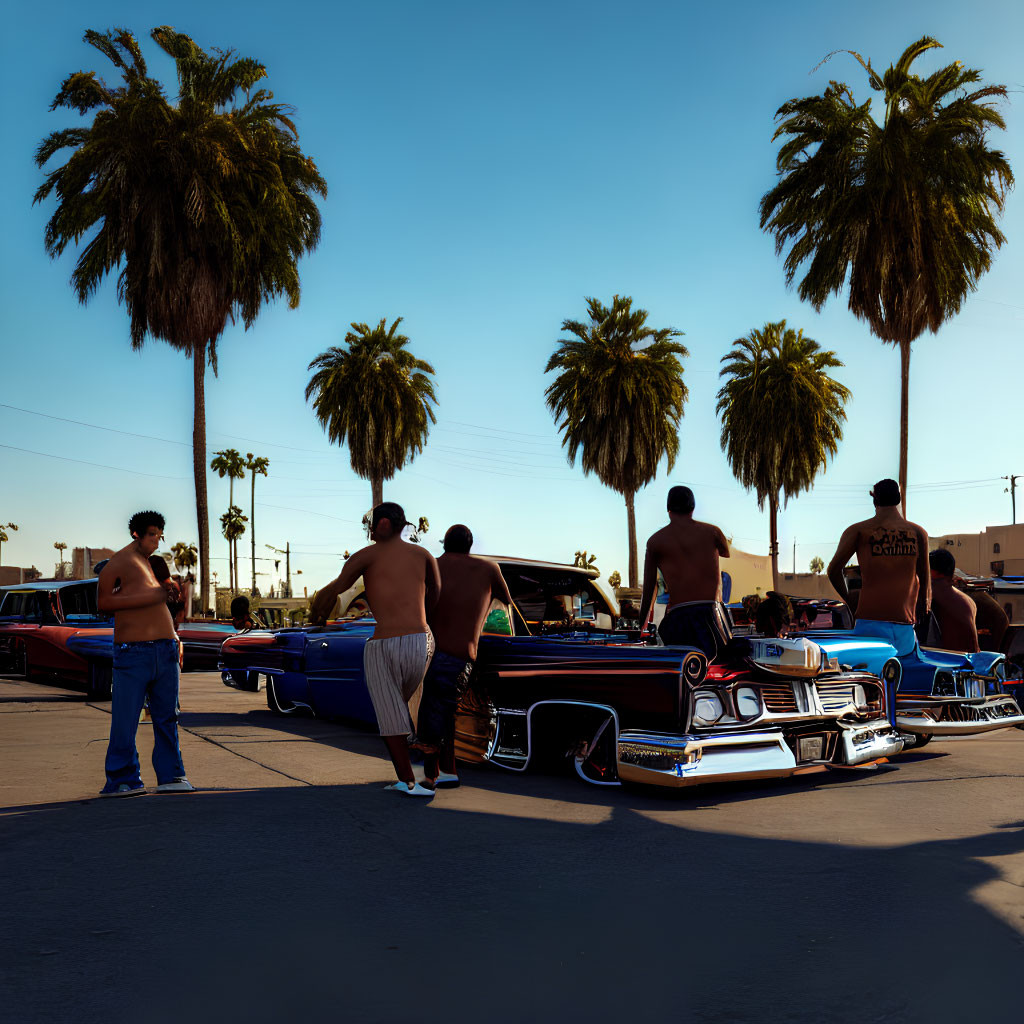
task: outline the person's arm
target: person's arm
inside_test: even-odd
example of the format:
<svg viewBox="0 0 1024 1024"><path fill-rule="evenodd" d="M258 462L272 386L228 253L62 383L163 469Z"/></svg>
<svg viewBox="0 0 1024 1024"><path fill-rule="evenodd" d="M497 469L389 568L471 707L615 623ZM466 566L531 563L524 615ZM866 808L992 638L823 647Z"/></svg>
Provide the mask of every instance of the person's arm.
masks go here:
<svg viewBox="0 0 1024 1024"><path fill-rule="evenodd" d="M858 533L857 527L851 526L843 533L836 551L827 569L828 578L841 600L850 607L850 595L845 581L844 570L847 563L856 552Z"/></svg>
<svg viewBox="0 0 1024 1024"><path fill-rule="evenodd" d="M931 580L929 560L929 541L927 533L922 528L918 528L918 555L916 571L919 583L919 590L916 609L916 620L920 623L926 620L931 608Z"/></svg>
<svg viewBox="0 0 1024 1024"><path fill-rule="evenodd" d="M115 593L115 584L119 583L116 569L112 571L105 567L98 579L98 609L104 612L114 612L149 607L166 601L168 592L161 584L143 585L128 594L122 593L119 586Z"/></svg>
<svg viewBox="0 0 1024 1024"><path fill-rule="evenodd" d="M372 547L366 547L354 553L346 562L339 577L316 592L310 604L310 616L313 623L319 625L325 623L338 596L351 587L369 564Z"/></svg>
<svg viewBox="0 0 1024 1024"><path fill-rule="evenodd" d="M716 526L714 527L716 548L720 557L727 558L731 557L731 554L728 542L722 530Z"/></svg>
<svg viewBox="0 0 1024 1024"><path fill-rule="evenodd" d="M494 563L493 568L491 592L493 600L496 600L508 607L512 606L512 599L506 582L501 571L500 566Z"/></svg>
<svg viewBox="0 0 1024 1024"><path fill-rule="evenodd" d="M639 620L641 630L645 628L649 618L657 589L658 569L657 555L648 541L645 556L642 597Z"/></svg>
<svg viewBox="0 0 1024 1024"><path fill-rule="evenodd" d="M424 551L426 557L425 576L425 608L428 616L436 606L441 592L441 580L439 568L436 558L428 552Z"/></svg>

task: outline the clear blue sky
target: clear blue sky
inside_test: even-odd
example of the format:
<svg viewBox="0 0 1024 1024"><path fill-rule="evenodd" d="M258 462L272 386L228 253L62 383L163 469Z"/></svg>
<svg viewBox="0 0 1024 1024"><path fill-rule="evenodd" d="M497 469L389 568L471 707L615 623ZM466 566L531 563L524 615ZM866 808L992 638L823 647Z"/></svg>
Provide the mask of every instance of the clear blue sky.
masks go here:
<svg viewBox="0 0 1024 1024"><path fill-rule="evenodd" d="M545 364L564 318L582 318L585 295L631 294L655 324L685 331L688 402L678 463L637 498L639 543L664 521L664 491L675 482L695 487L699 516L715 521L746 551L767 551L767 517L733 480L719 447L714 405L719 360L734 339L769 320L786 318L844 360L837 376L854 391L842 450L812 493L792 501L781 517L782 565L830 556L842 527L869 511L868 485L897 471L898 355L872 338L838 298L818 316L787 289L771 241L757 227L757 203L774 176L773 115L781 101L822 90L832 76L868 95L862 70L845 54L810 74L832 49L854 48L884 68L919 35L933 34L947 47L920 60L922 70L956 58L1011 88L1007 131L994 139L1024 176L1023 8L1019 2L868 2L855 5L544 2L177 3L169 7L143 2L20 4L7 15L0 75L9 102L2 159L3 235L0 305L0 519L22 526L3 549L4 562L54 569L53 543L117 547L128 540L124 522L139 507L164 511L169 541L197 539L191 471L191 366L161 342L130 352L127 320L111 281L83 308L67 286L73 258L49 261L41 238L53 205L30 205L41 176L31 158L43 135L78 118L47 110L66 73L87 68L115 77L99 53L81 42L85 28L129 27L141 40L152 70L172 85L172 68L147 37L150 28L170 21L206 47L229 47L264 61L277 99L295 105L302 144L329 181L321 246L302 262L301 309L269 306L252 329L230 328L220 343L220 376L206 383L210 450L231 446L270 457L270 476L257 482L257 544L291 545L311 587L337 574L341 552L362 544L358 520L369 504L369 487L352 474L345 451L329 446L303 397L309 360L343 339L348 323L401 316L414 351L436 367L440 417L423 455L385 487L385 495L433 523L426 542L435 553L446 525L462 520L474 528L478 551L569 560L579 546L597 554L601 571L626 570L626 517L620 497L566 464L543 398ZM912 367L910 515L932 533L973 530L1010 519L1001 475L1024 471L1016 437L1016 401L1022 365L1024 211L1019 190L1009 197L1002 225L1009 242L958 319L915 344ZM210 482L211 520L227 506L227 484ZM213 568L225 577L226 544L212 527Z"/></svg>

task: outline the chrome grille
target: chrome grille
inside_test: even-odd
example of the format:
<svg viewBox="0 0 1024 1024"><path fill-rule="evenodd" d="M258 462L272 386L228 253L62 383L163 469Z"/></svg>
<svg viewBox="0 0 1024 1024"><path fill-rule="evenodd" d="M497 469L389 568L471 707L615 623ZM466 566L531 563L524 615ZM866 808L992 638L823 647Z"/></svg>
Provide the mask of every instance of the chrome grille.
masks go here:
<svg viewBox="0 0 1024 1024"><path fill-rule="evenodd" d="M838 711L854 702L854 684L843 682L824 682L818 681L816 685L821 706L826 713L833 713Z"/></svg>
<svg viewBox="0 0 1024 1024"><path fill-rule="evenodd" d="M778 714L796 713L798 709L797 700L791 683L760 683L760 692L767 712Z"/></svg>

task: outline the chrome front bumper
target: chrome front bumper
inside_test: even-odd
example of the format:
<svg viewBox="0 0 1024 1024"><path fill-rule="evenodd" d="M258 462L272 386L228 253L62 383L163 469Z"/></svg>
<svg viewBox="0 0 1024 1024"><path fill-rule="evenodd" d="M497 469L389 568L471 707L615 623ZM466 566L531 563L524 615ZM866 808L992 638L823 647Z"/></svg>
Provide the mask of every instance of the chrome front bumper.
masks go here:
<svg viewBox="0 0 1024 1024"><path fill-rule="evenodd" d="M900 753L904 741L884 718L852 725L832 722L828 724L830 732L838 726L840 734L832 761L799 763L780 729L730 734L682 735L629 731L621 732L618 741L617 769L620 780L669 787L681 787L718 782L787 777L799 773L821 770L831 763L842 765L861 765Z"/></svg>
<svg viewBox="0 0 1024 1024"><path fill-rule="evenodd" d="M923 697L919 700L901 700L897 707L897 726L901 731L918 735L955 736L979 734L1005 728L1024 725L1024 714L1013 698L1005 693L977 699L933 698Z"/></svg>

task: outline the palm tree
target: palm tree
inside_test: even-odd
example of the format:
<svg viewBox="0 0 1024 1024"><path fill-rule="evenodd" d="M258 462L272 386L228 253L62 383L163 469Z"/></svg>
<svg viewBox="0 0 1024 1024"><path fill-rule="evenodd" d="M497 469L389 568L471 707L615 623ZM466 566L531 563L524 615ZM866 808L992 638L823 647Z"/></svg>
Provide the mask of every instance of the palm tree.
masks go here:
<svg viewBox="0 0 1024 1024"><path fill-rule="evenodd" d="M306 400L312 399L315 415L332 443L348 445L352 470L371 482L373 508L383 502L383 481L391 478L422 451L435 416L431 404L436 405L432 365L414 356L406 347L410 340L396 331L403 318L397 318L388 330L383 317L372 330L366 323L353 323L344 340L347 348L333 346L316 357L306 369L316 370L305 389Z"/></svg>
<svg viewBox="0 0 1024 1024"><path fill-rule="evenodd" d="M615 295L610 308L593 298L587 298L589 322L564 320L561 327L573 337L558 340L558 347L547 363L545 372L560 371L545 393L546 402L555 419L571 466L579 453L584 474L595 473L602 482L624 496L627 511L629 554L629 587L638 587L638 564L634 501L636 493L654 479L661 457L667 457L670 472L679 450L678 429L688 395L680 359L690 354L682 344L671 340L683 333L671 328L656 329L647 325L647 310L632 308L632 298Z"/></svg>
<svg viewBox="0 0 1024 1024"><path fill-rule="evenodd" d="M19 526L11 521L5 524L0 524L0 553L2 553L2 544L10 539L6 530L9 529L16 532L19 528ZM0 557L0 565L2 565L2 557Z"/></svg>
<svg viewBox="0 0 1024 1024"><path fill-rule="evenodd" d="M53 547L59 552L60 561L58 565L56 574L57 578L64 578L64 567L65 563L63 557L63 553L68 546L64 541L59 541L54 543Z"/></svg>
<svg viewBox="0 0 1024 1024"><path fill-rule="evenodd" d="M777 516L780 496L787 500L812 487L816 475L837 452L845 416L844 405L851 392L826 372L843 365L831 351L823 351L815 341L792 329L782 320L751 331L748 336L735 340L719 374L727 379L718 393L716 410L722 421L721 443L735 476L744 487L755 490L760 509L767 503L770 511L770 549L774 590L779 588Z"/></svg>
<svg viewBox="0 0 1024 1024"><path fill-rule="evenodd" d="M268 475L269 459L262 457L254 457L252 453L247 453L246 457L245 466L250 472L252 488L250 523L251 541L252 577L251 594L255 595L256 591L255 550L255 484L257 474Z"/></svg>
<svg viewBox="0 0 1024 1024"><path fill-rule="evenodd" d="M221 517L222 534L229 543L229 550L237 550L237 540L245 533L247 518L243 514L241 508L231 503L228 510ZM231 576L229 586L233 593L237 590L237 574Z"/></svg>
<svg viewBox="0 0 1024 1024"><path fill-rule="evenodd" d="M790 100L778 109L775 139L786 137L777 157L779 181L760 201L760 224L775 237L777 254L788 248L784 266L788 284L801 272L798 294L819 311L830 295L848 287L848 307L881 341L899 347L901 371L900 484L906 504L910 345L927 329L934 332L957 311L991 263L992 251L1006 240L995 224L1014 176L1003 153L986 147L987 130L1006 127L992 101L1007 97L1005 86L972 87L981 80L980 72L953 62L924 78L910 72L915 59L940 43L927 36L911 45L882 76L858 54L847 50L867 72L870 86L885 98L881 124L872 115L870 100L858 106L848 85L832 81L822 95Z"/></svg>
<svg viewBox="0 0 1024 1024"><path fill-rule="evenodd" d="M70 279L79 300L85 304L110 272L118 272L118 298L129 314L131 347L141 348L147 336L164 340L192 360L194 396L193 455L201 572L201 599L205 608L209 577L209 533L206 480L205 366L208 358L216 373L216 346L229 320L252 325L265 301L284 295L292 309L299 304L298 258L318 245L321 219L313 195L326 196L326 185L313 162L301 152L290 108L272 101L272 93L254 87L267 73L261 62L225 51L205 52L187 36L165 25L150 32L155 43L176 62L178 102L170 103L160 82L149 76L137 39L126 30L86 31L85 41L105 55L122 75L123 85L109 86L93 72L75 72L66 78L52 105L94 115L89 125L53 132L40 143L35 159L41 168L63 149L71 151L66 163L49 172L34 197L39 203L55 192L58 205L45 230L45 246L54 259L89 234Z"/></svg>
<svg viewBox="0 0 1024 1024"><path fill-rule="evenodd" d="M809 567L810 573L817 575L822 573L825 568L825 561L819 556L815 556L810 560Z"/></svg>
<svg viewBox="0 0 1024 1024"><path fill-rule="evenodd" d="M221 479L227 476L229 483L229 509L236 507L233 501L233 483L235 479L244 479L245 473L245 463L238 450L230 448L215 453L215 457L211 460L210 468L217 472ZM233 590L238 589L237 570L237 549L231 538L229 538L229 587Z"/></svg>
<svg viewBox="0 0 1024 1024"><path fill-rule="evenodd" d="M191 569L196 565L197 559L197 550L196 545L183 542L176 542L172 548L172 555L175 567L180 571L185 570L189 570L188 575L191 576Z"/></svg>

